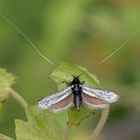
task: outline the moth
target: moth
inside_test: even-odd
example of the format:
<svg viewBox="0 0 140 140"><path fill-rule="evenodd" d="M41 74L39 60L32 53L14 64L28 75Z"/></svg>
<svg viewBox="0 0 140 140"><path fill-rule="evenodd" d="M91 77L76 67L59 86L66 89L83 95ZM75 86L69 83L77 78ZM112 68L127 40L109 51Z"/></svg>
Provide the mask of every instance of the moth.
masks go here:
<svg viewBox="0 0 140 140"><path fill-rule="evenodd" d="M67 88L49 96L43 98L38 101L38 107L42 109L48 109L54 112L57 112L64 111L70 108L71 107L75 107L77 111L81 111L80 110L81 105L90 109L100 109L104 108L109 104L114 102L118 100L119 96L113 91L102 89L96 88L92 88L86 85L85 86L83 81L82 83L79 78L79 76L74 76L73 80L69 83Z"/></svg>

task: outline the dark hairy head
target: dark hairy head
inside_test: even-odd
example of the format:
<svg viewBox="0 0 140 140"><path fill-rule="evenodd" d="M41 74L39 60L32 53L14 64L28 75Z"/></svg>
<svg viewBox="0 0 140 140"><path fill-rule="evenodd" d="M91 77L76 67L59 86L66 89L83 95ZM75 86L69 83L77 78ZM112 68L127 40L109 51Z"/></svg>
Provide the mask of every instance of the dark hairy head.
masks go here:
<svg viewBox="0 0 140 140"><path fill-rule="evenodd" d="M81 75L75 76L73 74L73 78L74 78L72 82L70 83L75 84L81 84L80 79L79 81L79 76Z"/></svg>

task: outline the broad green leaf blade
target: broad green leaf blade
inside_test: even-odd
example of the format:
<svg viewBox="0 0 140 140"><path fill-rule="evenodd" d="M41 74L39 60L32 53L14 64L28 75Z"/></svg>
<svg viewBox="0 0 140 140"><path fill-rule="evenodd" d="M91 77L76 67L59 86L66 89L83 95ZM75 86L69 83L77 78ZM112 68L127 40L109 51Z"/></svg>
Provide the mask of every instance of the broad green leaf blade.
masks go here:
<svg viewBox="0 0 140 140"><path fill-rule="evenodd" d="M82 107L78 113L75 109L76 108L71 108L68 112L69 121L71 122L68 122L72 124L70 125L78 125L76 126L80 125L81 121L87 118L91 115L94 114L95 110L88 111L90 110L85 109Z"/></svg>
<svg viewBox="0 0 140 140"><path fill-rule="evenodd" d="M6 89L12 88L11 87L15 82L16 77L12 74L11 73L7 73L5 69L0 68L0 102L3 102L8 99L9 96L8 92L9 90Z"/></svg>
<svg viewBox="0 0 140 140"><path fill-rule="evenodd" d="M61 62L51 74L51 78L57 83L58 83L58 89L61 89L66 87L68 85L64 82L68 82L68 83L72 81L73 79L73 75L76 76L80 75L80 80L85 82L84 84L88 85L92 87L100 87L99 81L97 80L96 76L90 73L85 69L79 66L78 66L71 64L62 62L62 64ZM69 124L70 122L73 125L79 125L82 121L82 120L87 118L88 117L93 114L94 111L95 113L95 110L90 110L86 109L83 107L82 106L80 112L77 112L74 107L68 111Z"/></svg>
<svg viewBox="0 0 140 140"><path fill-rule="evenodd" d="M21 120L16 120L16 134L17 140L63 140L63 133L62 129L59 125L57 121L56 121L51 113L52 112L50 112L46 110L44 111L32 106L33 107L28 107L26 110L26 112L28 120L29 121L25 122Z"/></svg>
<svg viewBox="0 0 140 140"><path fill-rule="evenodd" d="M81 81L85 81L85 84L89 85L93 87L99 87L100 85L98 80L95 75L94 75L90 73L84 68L83 67L68 63L62 62L61 62L51 74L51 78L57 83L59 84L57 85L59 89L61 89L65 86L67 85L62 83L63 82L71 82L73 79L73 75L76 76L80 75L80 79Z"/></svg>
<svg viewBox="0 0 140 140"><path fill-rule="evenodd" d="M5 135L1 134L0 135L0 140L13 140L13 139Z"/></svg>

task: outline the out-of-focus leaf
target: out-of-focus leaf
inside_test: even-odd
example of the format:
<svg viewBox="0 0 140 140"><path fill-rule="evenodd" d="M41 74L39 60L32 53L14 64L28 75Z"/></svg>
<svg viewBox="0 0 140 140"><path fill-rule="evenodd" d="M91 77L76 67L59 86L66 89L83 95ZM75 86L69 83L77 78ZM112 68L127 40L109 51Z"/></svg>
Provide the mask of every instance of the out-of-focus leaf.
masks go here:
<svg viewBox="0 0 140 140"><path fill-rule="evenodd" d="M62 129L54 118L50 111L46 111L48 110L43 111L39 109L36 107L28 107L26 111L26 113L28 120L29 121L25 122L21 120L16 120L16 134L17 140L63 140L63 133Z"/></svg>
<svg viewBox="0 0 140 140"><path fill-rule="evenodd" d="M90 73L85 69L79 66L74 65L72 64L66 63L62 62L64 63L60 63L58 67L56 67L56 69L51 73L51 77L57 84L58 82L58 88L61 89L66 87L66 84L61 82L67 81L65 82L71 82L73 79L73 75L76 76L80 75L80 77L79 77L81 81L85 81L84 85L85 84L93 87L100 87L99 81L97 80L96 76ZM71 123L73 125L79 125L83 119L84 119L88 117L93 114L93 112L96 110L88 110L82 107L81 106L81 110L78 112L73 108L68 111L69 123ZM61 83L63 84L60 84Z"/></svg>
<svg viewBox="0 0 140 140"><path fill-rule="evenodd" d="M5 69L0 68L0 119L2 115L2 107L3 109L2 103L8 99L9 95L9 90L11 87L15 82L16 76L12 75L14 74L8 73L7 73Z"/></svg>
<svg viewBox="0 0 140 140"><path fill-rule="evenodd" d="M1 102L0 104L0 119L1 119L3 112L3 107Z"/></svg>
<svg viewBox="0 0 140 140"><path fill-rule="evenodd" d="M0 68L0 102L5 102L3 101L7 100L8 96L9 98L8 90L7 89L11 88L11 87L15 82L16 77L12 74L11 73L7 73L5 69Z"/></svg>
<svg viewBox="0 0 140 140"><path fill-rule="evenodd" d="M5 135L1 134L0 135L0 140L13 140L13 139Z"/></svg>

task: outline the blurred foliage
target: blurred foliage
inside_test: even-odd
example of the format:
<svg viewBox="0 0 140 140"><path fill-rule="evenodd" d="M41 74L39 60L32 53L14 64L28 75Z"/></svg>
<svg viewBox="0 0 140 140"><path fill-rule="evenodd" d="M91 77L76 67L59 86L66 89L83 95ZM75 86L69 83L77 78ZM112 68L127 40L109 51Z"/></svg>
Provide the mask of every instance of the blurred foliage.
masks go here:
<svg viewBox="0 0 140 140"><path fill-rule="evenodd" d="M10 95L9 94L9 90L11 87L15 82L16 76L12 75L14 74L8 73L7 73L5 69L0 68L0 119L3 113L3 103L8 99Z"/></svg>
<svg viewBox="0 0 140 140"><path fill-rule="evenodd" d="M138 34L125 45L126 46L102 65L96 65L101 59L108 55L117 48L132 34L137 30L139 30L140 20L140 2L137 0L126 0L128 1L120 0L119 1L109 0L105 1L97 0L92 1L86 0L67 1L61 0L54 1L46 0L28 0L30 1L24 0L0 0L0 11L15 23L37 46L40 50L55 62L62 61L66 61L80 65L87 68L92 73L98 76L102 84L102 86L117 91L121 98L119 102L112 105L110 115L106 126L103 132L102 140L108 139L109 140L125 140L123 139L132 140L140 140L139 134L140 128L139 129L140 108L139 109L140 101L140 72L139 74L140 69L139 52L140 52L139 41L140 34ZM56 86L48 77L53 69L51 65L45 63L30 47L30 46L26 40L2 19L0 17L0 66L5 68L9 71L16 74L19 78L17 84L14 88L31 104L36 104L36 101L41 97L57 91ZM14 127L13 119L16 118L24 119L25 115L23 111L13 100L10 100L4 104L4 113L1 121L0 122L0 132L12 137L14 137ZM88 121L83 122L79 129L85 132L94 126L93 120L98 121L98 115L95 115ZM62 125L65 123L64 115L63 113L54 115L59 118ZM130 126L130 121L135 125ZM72 135L76 135L74 131ZM85 133L83 133L84 138Z"/></svg>
<svg viewBox="0 0 140 140"><path fill-rule="evenodd" d="M25 122L21 120L17 120L15 121L16 125L16 132L17 140L43 140L47 139L52 140L63 140L63 131L62 129L52 115L49 111L43 111L39 109L36 107L28 107L26 110L26 114L28 118L28 122Z"/></svg>
<svg viewBox="0 0 140 140"><path fill-rule="evenodd" d="M13 140L13 139L7 136L0 134L0 140Z"/></svg>
<svg viewBox="0 0 140 140"><path fill-rule="evenodd" d="M0 101L1 103L5 101L8 97L9 96L8 92L8 88L12 88L11 87L15 82L16 77L12 74L11 73L7 73L5 69L0 68Z"/></svg>

